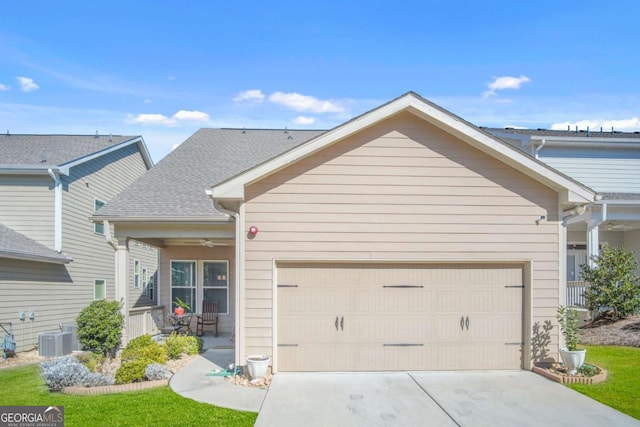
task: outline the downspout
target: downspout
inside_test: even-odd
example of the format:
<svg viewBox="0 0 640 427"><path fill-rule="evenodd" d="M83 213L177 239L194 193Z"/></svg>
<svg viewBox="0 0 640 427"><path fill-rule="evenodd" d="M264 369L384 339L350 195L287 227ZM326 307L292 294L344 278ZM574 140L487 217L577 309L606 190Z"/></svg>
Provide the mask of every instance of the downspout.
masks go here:
<svg viewBox="0 0 640 427"><path fill-rule="evenodd" d="M542 139L541 144L534 148L534 158L538 159L539 157L539 153L546 143L546 139Z"/></svg>
<svg viewBox="0 0 640 427"><path fill-rule="evenodd" d="M59 175L59 171L49 168L48 173L54 181L54 248L56 252L61 253L62 251L62 189L61 180Z"/></svg>
<svg viewBox="0 0 640 427"><path fill-rule="evenodd" d="M235 212L224 207L217 201L213 200L215 209L234 218L235 226L235 240L236 238L234 267L235 275L235 299L234 303L235 311L234 334L235 339L234 360L234 366L237 367L242 365L240 362L240 352L242 328L241 304L241 300L243 296L241 292L243 280L242 274L244 263L243 252L244 254L244 239L242 233L242 229L241 216L239 212ZM210 192L207 193L211 196Z"/></svg>
<svg viewBox="0 0 640 427"><path fill-rule="evenodd" d="M105 233L105 238L108 244L115 250L117 249L117 240L112 236L111 231L110 224L108 220L103 220L104 231Z"/></svg>

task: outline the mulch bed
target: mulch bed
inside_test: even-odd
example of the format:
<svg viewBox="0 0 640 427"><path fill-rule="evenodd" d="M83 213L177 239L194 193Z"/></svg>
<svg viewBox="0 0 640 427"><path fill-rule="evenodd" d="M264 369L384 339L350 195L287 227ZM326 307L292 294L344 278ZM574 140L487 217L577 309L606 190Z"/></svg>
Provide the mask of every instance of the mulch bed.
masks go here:
<svg viewBox="0 0 640 427"><path fill-rule="evenodd" d="M619 320L614 320L609 316L604 316L580 328L579 333L579 340L580 344L589 345L614 345L623 346L640 347L640 316L631 316L625 319Z"/></svg>

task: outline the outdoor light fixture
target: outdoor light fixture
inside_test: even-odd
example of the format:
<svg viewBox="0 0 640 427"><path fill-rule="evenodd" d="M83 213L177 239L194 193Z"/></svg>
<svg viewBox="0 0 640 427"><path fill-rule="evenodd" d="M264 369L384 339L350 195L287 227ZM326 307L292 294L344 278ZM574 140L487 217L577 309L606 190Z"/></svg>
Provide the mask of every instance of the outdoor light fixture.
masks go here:
<svg viewBox="0 0 640 427"><path fill-rule="evenodd" d="M259 229L255 226L251 226L249 229L249 234L256 235L258 233Z"/></svg>

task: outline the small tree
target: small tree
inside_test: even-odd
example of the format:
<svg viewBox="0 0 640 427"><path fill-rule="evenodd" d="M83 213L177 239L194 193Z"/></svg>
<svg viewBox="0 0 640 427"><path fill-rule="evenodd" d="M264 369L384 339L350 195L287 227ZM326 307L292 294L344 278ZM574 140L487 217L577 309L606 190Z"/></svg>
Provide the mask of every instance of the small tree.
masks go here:
<svg viewBox="0 0 640 427"><path fill-rule="evenodd" d="M116 301L97 300L91 303L81 311L76 320L78 327L78 337L80 341L85 347L102 354L106 356L112 355L120 343L123 324L123 317L120 310L122 305Z"/></svg>
<svg viewBox="0 0 640 427"><path fill-rule="evenodd" d="M589 310L597 310L601 307L612 307L614 319L623 318L634 314L640 310L640 287L639 278L636 272L638 268L638 261L634 253L622 248L611 247L605 244L602 248L599 255L592 258L596 266L581 265L582 277L588 285L585 292L586 305Z"/></svg>

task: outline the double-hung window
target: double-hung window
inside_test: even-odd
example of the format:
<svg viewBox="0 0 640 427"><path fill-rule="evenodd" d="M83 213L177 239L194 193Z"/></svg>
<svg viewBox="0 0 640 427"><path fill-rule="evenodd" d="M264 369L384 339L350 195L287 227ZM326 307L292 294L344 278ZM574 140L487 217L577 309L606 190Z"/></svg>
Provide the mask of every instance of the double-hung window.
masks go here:
<svg viewBox="0 0 640 427"><path fill-rule="evenodd" d="M179 260L181 261L171 261L171 296L172 312L175 307L175 299L178 298L190 305L192 312L197 312L197 307L195 306L196 300L196 261Z"/></svg>
<svg viewBox="0 0 640 427"><path fill-rule="evenodd" d="M203 301L208 302L218 302L218 310L220 314L228 314L228 282L228 261L203 261L202 265L203 273Z"/></svg>
<svg viewBox="0 0 640 427"><path fill-rule="evenodd" d="M134 259L134 288L136 289L140 288L140 261L136 259L135 261Z"/></svg>
<svg viewBox="0 0 640 427"><path fill-rule="evenodd" d="M104 224L101 222L97 222L95 223L94 224L94 232L98 234L104 235ZM98 199L94 199L94 213L96 212L105 205L105 202Z"/></svg>
<svg viewBox="0 0 640 427"><path fill-rule="evenodd" d="M102 300L106 299L106 280L102 279L95 279L94 282L94 300Z"/></svg>

